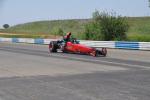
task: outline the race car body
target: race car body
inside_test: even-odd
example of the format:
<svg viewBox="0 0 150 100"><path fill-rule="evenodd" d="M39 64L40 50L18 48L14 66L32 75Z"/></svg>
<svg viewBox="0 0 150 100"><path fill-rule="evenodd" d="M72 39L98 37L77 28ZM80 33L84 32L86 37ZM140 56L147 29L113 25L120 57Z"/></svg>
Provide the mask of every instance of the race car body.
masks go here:
<svg viewBox="0 0 150 100"><path fill-rule="evenodd" d="M106 56L107 52L107 49L105 48L101 48L103 49L99 50L95 48L90 47L80 44L76 39L72 39L74 40L68 42L65 44L61 41L60 40L56 41L51 41L49 45L49 49L50 53L53 52L57 52L58 48L59 49L63 52L69 53L68 52L74 53L85 54L91 55L95 57L100 55L105 56Z"/></svg>

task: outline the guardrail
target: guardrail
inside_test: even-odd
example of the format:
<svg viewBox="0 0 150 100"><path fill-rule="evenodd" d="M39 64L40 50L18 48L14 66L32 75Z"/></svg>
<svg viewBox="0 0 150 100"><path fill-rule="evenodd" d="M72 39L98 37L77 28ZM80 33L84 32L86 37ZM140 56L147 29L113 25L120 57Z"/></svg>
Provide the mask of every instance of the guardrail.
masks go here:
<svg viewBox="0 0 150 100"><path fill-rule="evenodd" d="M112 48L123 49L127 49L142 50L150 50L150 42L132 42L116 41L94 41L80 40L80 43L91 47L101 47ZM1 38L0 36L0 42L5 42L20 43L26 43L41 44L49 44L50 41L53 41L57 39L42 39L38 38L40 39L25 38Z"/></svg>

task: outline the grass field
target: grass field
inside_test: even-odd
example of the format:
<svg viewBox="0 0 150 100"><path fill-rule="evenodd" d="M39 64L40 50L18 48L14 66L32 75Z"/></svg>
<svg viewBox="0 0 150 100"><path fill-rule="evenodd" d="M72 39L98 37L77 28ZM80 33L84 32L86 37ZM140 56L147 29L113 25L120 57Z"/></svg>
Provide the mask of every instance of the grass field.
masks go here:
<svg viewBox="0 0 150 100"><path fill-rule="evenodd" d="M76 19L72 20L64 20L46 21L41 21L33 22L22 24L16 25L9 28L8 29L0 30L0 32L17 34L18 35L13 35L7 36L3 34L0 34L1 37L12 37L10 36L17 37L22 37L37 38L41 37L42 38L50 38L56 35L54 32L57 28L61 28L63 31L65 33L69 31L71 31L75 36L79 36L83 33L84 29L84 25L91 20L89 19ZM128 41L150 41L150 17L128 17L127 20L129 24L130 27L128 33L127 31ZM19 35L19 34L23 34L24 35Z"/></svg>
<svg viewBox="0 0 150 100"><path fill-rule="evenodd" d="M134 17L132 18L128 18L128 22L130 26L130 28L128 32L128 34L144 34L145 35L150 34L150 17Z"/></svg>
<svg viewBox="0 0 150 100"><path fill-rule="evenodd" d="M38 33L49 34L53 34L53 32L56 28L60 28L65 32L66 32L70 31L74 33L78 33L82 32L84 28L84 24L88 22L89 21L84 19L82 20L62 20L46 21L41 21L33 22L22 24L16 25L2 31L4 32L19 33L31 33L33 34Z"/></svg>

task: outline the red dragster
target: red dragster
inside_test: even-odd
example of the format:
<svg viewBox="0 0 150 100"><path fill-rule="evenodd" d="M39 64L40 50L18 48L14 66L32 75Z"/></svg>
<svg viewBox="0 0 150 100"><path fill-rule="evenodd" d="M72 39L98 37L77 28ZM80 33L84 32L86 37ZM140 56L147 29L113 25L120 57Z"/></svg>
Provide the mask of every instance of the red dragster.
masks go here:
<svg viewBox="0 0 150 100"><path fill-rule="evenodd" d="M86 46L81 44L77 41L75 40L77 39L72 39L74 40L70 41L65 44L64 44L63 40L59 41L61 40L55 41L51 41L49 45L49 49L50 53L54 52L58 52L57 51L59 48L62 52L69 53L73 53L86 54L94 56L94 57L102 55L102 56L106 56L107 54L107 49L105 48L101 48L103 49L99 50L95 48Z"/></svg>

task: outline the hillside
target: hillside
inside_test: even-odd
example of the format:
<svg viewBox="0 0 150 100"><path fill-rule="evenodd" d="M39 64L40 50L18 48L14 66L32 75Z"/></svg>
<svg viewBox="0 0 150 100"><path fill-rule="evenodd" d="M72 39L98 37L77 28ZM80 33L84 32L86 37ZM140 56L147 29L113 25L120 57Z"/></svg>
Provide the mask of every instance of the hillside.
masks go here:
<svg viewBox="0 0 150 100"><path fill-rule="evenodd" d="M22 24L16 25L9 28L5 30L2 30L6 32L25 33L52 33L55 28L61 28L65 31L63 32L71 31L75 33L81 33L84 29L84 24L85 24L90 20L86 19L73 19L75 20L71 19L73 20L62 20L46 21L41 21L33 22ZM132 34L130 33L143 34L150 34L150 17L130 17L127 19L130 26L130 28L128 32L128 33Z"/></svg>
<svg viewBox="0 0 150 100"><path fill-rule="evenodd" d="M86 19L74 19L70 20L62 20L46 21L41 21L33 22L22 24L16 25L2 31L8 32L19 33L41 33L52 34L53 32L56 28L60 28L65 32L72 31L70 32L77 33L81 33L84 29L84 24L88 22L88 20Z"/></svg>
<svg viewBox="0 0 150 100"><path fill-rule="evenodd" d="M130 17L129 19L128 17L128 22L130 26L130 28L128 32L128 33L132 34L130 33L135 34L135 33L138 34L150 34L150 17Z"/></svg>
<svg viewBox="0 0 150 100"><path fill-rule="evenodd" d="M53 34L56 29L60 28L62 29L64 33L70 31L75 34L78 34L83 33L84 29L84 25L91 20L89 19L73 19L71 20L62 20L46 21L40 21L27 23L16 25L4 30L1 30L1 32L5 32L10 33L8 32L15 33L22 33L27 34L25 33L40 34ZM144 38L150 37L150 17L128 17L127 20L130 26L129 31L127 33L129 37L134 38L135 38L135 35L140 37L142 36ZM145 41L150 41L149 38Z"/></svg>

